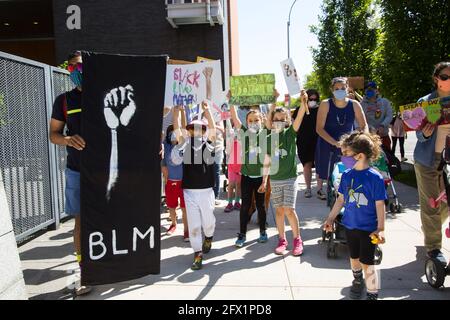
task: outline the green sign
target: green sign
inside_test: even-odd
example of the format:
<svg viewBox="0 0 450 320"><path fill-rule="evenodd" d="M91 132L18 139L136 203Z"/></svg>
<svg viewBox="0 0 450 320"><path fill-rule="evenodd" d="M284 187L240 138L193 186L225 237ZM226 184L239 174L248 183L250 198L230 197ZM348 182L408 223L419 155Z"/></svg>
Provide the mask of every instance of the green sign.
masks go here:
<svg viewBox="0 0 450 320"><path fill-rule="evenodd" d="M275 74L260 74L258 75L232 76L230 80L230 88L232 96L229 103L233 105L246 106L274 103L277 101L274 96L275 82Z"/></svg>

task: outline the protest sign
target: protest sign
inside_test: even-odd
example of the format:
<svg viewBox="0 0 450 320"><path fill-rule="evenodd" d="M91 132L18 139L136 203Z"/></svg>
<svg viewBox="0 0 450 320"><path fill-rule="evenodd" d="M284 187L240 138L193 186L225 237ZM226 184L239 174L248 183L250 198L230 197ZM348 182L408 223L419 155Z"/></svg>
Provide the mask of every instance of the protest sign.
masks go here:
<svg viewBox="0 0 450 320"><path fill-rule="evenodd" d="M83 264L81 271L83 285L99 285L134 279L150 274L160 273L160 219L161 175L159 157L167 60L167 56L133 56L98 54L86 52L83 56L83 91L82 130L81 134L86 142L86 147L81 153L81 236ZM150 69L152 76L148 77Z"/></svg>
<svg viewBox="0 0 450 320"><path fill-rule="evenodd" d="M232 76L230 80L231 100L228 102L233 105L248 106L262 104L267 104L276 102L276 99L274 95L275 83L275 74L260 74L256 75Z"/></svg>
<svg viewBox="0 0 450 320"><path fill-rule="evenodd" d="M201 63L177 65L168 65L167 69L165 99L164 105L169 106L173 106L177 105L184 106L200 104L205 100L218 101L223 90L222 83L221 64L219 60L214 61L206 61Z"/></svg>
<svg viewBox="0 0 450 320"><path fill-rule="evenodd" d="M282 70L288 90L290 96L293 96L298 94L301 92L301 88L299 79L296 68L295 67L292 58L282 61L281 64Z"/></svg>
<svg viewBox="0 0 450 320"><path fill-rule="evenodd" d="M363 90L365 86L365 81L364 77L347 77L348 81L349 87L355 90Z"/></svg>
<svg viewBox="0 0 450 320"><path fill-rule="evenodd" d="M439 126L440 125L450 124L450 97L445 97L443 98L438 98L427 101L419 102L406 105L400 107L399 109L401 113L403 121L408 129L414 131L420 130L428 123Z"/></svg>

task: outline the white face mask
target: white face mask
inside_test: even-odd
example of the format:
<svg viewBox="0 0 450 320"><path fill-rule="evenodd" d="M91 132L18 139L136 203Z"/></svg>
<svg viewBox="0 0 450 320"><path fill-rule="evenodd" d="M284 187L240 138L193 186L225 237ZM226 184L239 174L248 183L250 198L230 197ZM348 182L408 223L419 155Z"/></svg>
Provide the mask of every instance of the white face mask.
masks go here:
<svg viewBox="0 0 450 320"><path fill-rule="evenodd" d="M273 123L273 127L276 132L280 132L284 130L286 126L286 121L274 121Z"/></svg>
<svg viewBox="0 0 450 320"><path fill-rule="evenodd" d="M310 101L309 100L308 105L310 108L314 108L317 107L317 101Z"/></svg>
<svg viewBox="0 0 450 320"><path fill-rule="evenodd" d="M250 132L257 133L261 130L261 124L259 123L252 123L248 125L248 129Z"/></svg>

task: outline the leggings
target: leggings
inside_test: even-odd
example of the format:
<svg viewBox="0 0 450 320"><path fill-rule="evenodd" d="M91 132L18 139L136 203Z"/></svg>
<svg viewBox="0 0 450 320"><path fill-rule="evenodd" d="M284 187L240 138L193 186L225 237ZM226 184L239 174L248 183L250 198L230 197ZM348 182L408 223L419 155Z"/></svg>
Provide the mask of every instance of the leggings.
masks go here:
<svg viewBox="0 0 450 320"><path fill-rule="evenodd" d="M253 194L255 195L256 208L258 212L258 220L260 228L260 232L266 231L266 220L265 197L265 193L260 193L256 190L258 190L262 183L262 177L258 178L251 178L242 174L241 181L241 191L242 203L240 211L240 234L246 234L247 230L247 226L249 219L249 211L251 207L252 202Z"/></svg>
<svg viewBox="0 0 450 320"><path fill-rule="evenodd" d="M392 151L395 155L395 151L397 144L397 140L399 140L399 144L401 156L403 159L405 155L404 145L405 139L404 137L392 137L393 142Z"/></svg>

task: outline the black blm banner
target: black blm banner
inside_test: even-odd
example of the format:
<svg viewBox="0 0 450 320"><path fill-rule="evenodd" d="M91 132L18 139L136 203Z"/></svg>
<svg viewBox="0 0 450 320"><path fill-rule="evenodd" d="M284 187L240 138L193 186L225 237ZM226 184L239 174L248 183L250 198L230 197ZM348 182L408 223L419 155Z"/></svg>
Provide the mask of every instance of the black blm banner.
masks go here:
<svg viewBox="0 0 450 320"><path fill-rule="evenodd" d="M87 143L81 157L81 214L82 260L81 276L83 285L100 285L134 279L150 274L158 274L160 270L160 212L161 176L159 156L166 73L166 56L134 56L112 55L83 52L82 136Z"/></svg>

